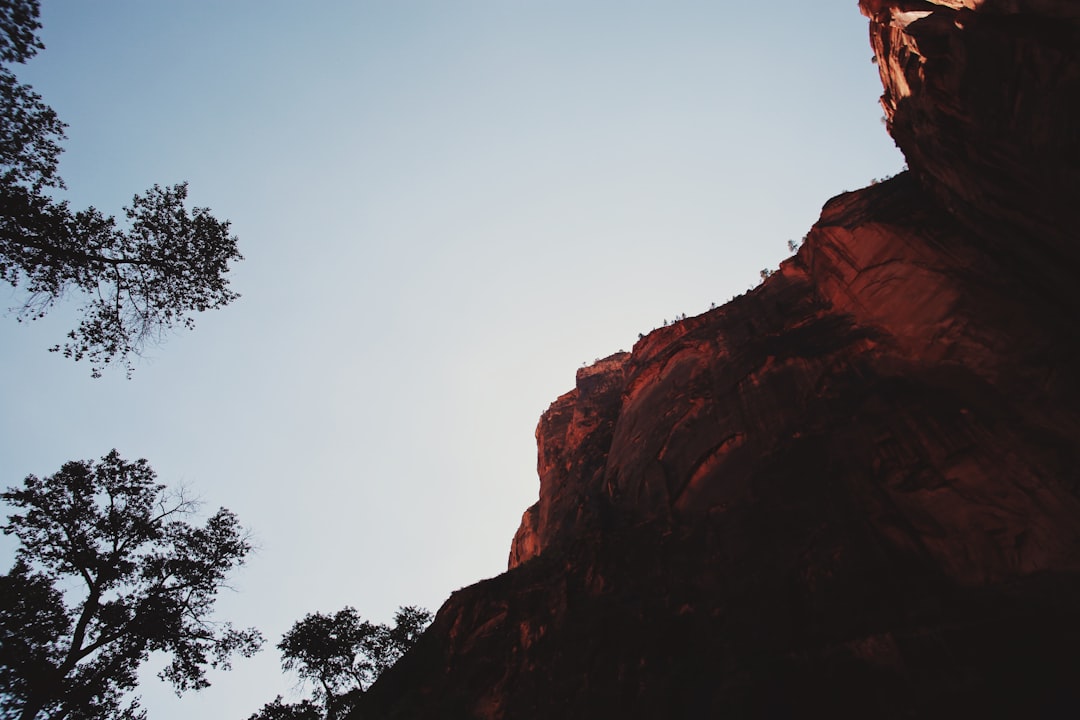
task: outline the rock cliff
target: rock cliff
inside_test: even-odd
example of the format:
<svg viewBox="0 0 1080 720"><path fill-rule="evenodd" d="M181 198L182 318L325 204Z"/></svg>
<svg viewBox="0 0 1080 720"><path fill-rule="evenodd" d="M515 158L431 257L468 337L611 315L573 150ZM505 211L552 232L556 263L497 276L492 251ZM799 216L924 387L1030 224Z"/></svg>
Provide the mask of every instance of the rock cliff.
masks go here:
<svg viewBox="0 0 1080 720"><path fill-rule="evenodd" d="M453 594L417 647L375 685L354 717L504 719L782 717L1072 717L1080 710L1080 325L1073 280L1080 225L1080 9L1067 0L861 0L885 89L882 101L889 127L912 169L880 184L829 199L798 253L758 288L722 307L653 332L633 348L579 371L575 388L552 403L537 428L540 493L512 542L509 572Z"/></svg>

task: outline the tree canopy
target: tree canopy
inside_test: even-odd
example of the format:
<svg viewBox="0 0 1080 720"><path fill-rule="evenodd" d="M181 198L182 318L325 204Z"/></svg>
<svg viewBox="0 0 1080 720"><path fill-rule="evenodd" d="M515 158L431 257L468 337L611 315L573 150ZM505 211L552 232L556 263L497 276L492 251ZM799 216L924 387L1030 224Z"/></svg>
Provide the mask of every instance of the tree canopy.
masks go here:
<svg viewBox="0 0 1080 720"><path fill-rule="evenodd" d="M49 348L75 360L89 359L95 378L108 363L119 360L132 372L131 358L158 343L175 327L194 327L193 313L221 308L240 296L228 288L230 264L242 259L228 221L216 219L207 208L187 207L187 183L154 187L136 196L124 210L123 222L92 207L74 212L68 203L53 196L65 187L57 169L66 125L30 86L20 84L8 65L26 61L44 47L38 36L39 0L0 0L0 279L25 293L25 301L16 311L19 321L40 319L59 301L72 293L83 296L79 326L68 332L66 341Z"/></svg>
<svg viewBox="0 0 1080 720"><path fill-rule="evenodd" d="M170 493L156 481L156 474L146 461L125 462L115 450L99 460L67 462L58 473L44 478L28 475L21 488L9 488L0 498L21 512L10 515L2 531L19 539L14 567L0 578L0 704L4 717L83 720L134 719L146 716L128 695L136 684L136 672L152 651L162 652L171 660L159 674L180 692L207 686L206 667L229 667L232 654L252 655L263 643L255 629L238 630L211 617L217 594L232 570L241 565L252 547L233 513L221 508L200 527L183 521L196 510L196 504L182 493Z"/></svg>
<svg viewBox="0 0 1080 720"><path fill-rule="evenodd" d="M414 645L432 619L432 614L426 609L403 605L395 614L393 627L364 620L354 608L347 607L333 614L312 613L295 623L277 646L281 653L283 669L295 672L300 678L314 682L314 700L308 699L293 704L283 703L280 695L248 720L337 720L353 708L358 699L376 679Z"/></svg>

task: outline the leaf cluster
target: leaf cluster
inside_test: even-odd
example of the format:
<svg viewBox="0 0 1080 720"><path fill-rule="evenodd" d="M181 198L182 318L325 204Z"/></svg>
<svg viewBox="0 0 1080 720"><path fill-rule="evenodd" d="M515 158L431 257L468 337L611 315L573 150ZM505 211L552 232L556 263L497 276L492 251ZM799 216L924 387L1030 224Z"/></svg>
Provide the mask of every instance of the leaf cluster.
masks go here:
<svg viewBox="0 0 1080 720"><path fill-rule="evenodd" d="M36 54L37 50L45 48L35 33L42 27L38 21L40 6L39 0L4 0L0 5L0 61L22 63Z"/></svg>
<svg viewBox="0 0 1080 720"><path fill-rule="evenodd" d="M29 86L20 84L9 67L0 66L0 280L25 292L25 301L16 311L19 322L40 319L61 300L73 294L83 297L79 326L67 333L67 341L50 349L74 360L89 359L95 378L113 360L121 360L131 375L132 359L176 329L194 327L194 313L223 307L240 296L229 289L229 265L242 259L228 221L216 219L208 208L187 207L187 183L150 188L125 207L123 222L92 207L77 212L52 196L51 190L65 187L57 171L65 125ZM0 0L0 63L21 63L43 46L38 39L37 0Z"/></svg>
<svg viewBox="0 0 1080 720"><path fill-rule="evenodd" d="M30 720L42 711L50 718L141 718L137 702L123 707L124 698L135 686L137 669L154 650L171 657L161 675L180 692L207 686L205 667L228 667L233 652L250 657L263 642L255 629L238 630L210 619L216 597L231 570L242 564L252 546L233 513L221 508L200 527L183 520L197 509L194 500L166 491L145 459L126 463L115 450L98 461L67 462L56 474L43 478L28 475L21 488L9 488L0 498L21 512L10 515L2 531L20 540L14 568L0 580L0 679L8 691L0 697L0 708Z"/></svg>
<svg viewBox="0 0 1080 720"><path fill-rule="evenodd" d="M319 703L306 699L298 703L283 703L283 698L279 695L270 703L265 704L259 712L251 716L251 720L323 720L326 716L323 708Z"/></svg>
<svg viewBox="0 0 1080 720"><path fill-rule="evenodd" d="M227 221L217 220L207 208L188 208L186 182L169 187L154 186L125 208L126 228L92 207L72 214L66 202L58 202L17 184L0 185L0 275L12 286L22 286L28 295L18 314L20 321L39 319L74 289L84 296L79 326L68 333L68 341L51 349L75 360L90 359L95 378L113 360L122 359L131 373L130 357L141 355L145 347L159 344L170 329L195 327L192 313L222 308L240 296L229 289L229 263L243 259Z"/></svg>

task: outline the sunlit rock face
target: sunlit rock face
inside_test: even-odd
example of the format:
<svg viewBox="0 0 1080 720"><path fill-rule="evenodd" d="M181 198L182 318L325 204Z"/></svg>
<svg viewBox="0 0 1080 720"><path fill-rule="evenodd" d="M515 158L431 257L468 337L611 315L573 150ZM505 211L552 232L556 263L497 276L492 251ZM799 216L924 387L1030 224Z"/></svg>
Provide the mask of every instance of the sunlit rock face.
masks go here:
<svg viewBox="0 0 1080 720"><path fill-rule="evenodd" d="M538 473L541 483L540 500L525 512L511 548L510 568L514 567L537 555L565 532L595 524L598 510L609 505L609 496L604 483L604 475L610 451L617 413L611 411L617 407L624 388L624 365L630 354L619 353L578 371L575 389L558 398L543 416L536 431L538 447Z"/></svg>
<svg viewBox="0 0 1080 720"><path fill-rule="evenodd" d="M633 348L579 371L575 388L552 403L537 427L540 491L512 543L509 572L453 594L417 647L371 689L355 718L747 718L1080 717L1080 330L1074 286L1077 221L1077 97L1080 56L1073 2L877 2L863 1L882 73L889 124L912 169L893 179L828 201L800 251L759 288L715 310L653 332Z"/></svg>
<svg viewBox="0 0 1080 720"><path fill-rule="evenodd" d="M1080 505L1076 497L1080 400L1074 368L1076 320L1037 292L1041 280L990 258L975 237L933 206L907 173L879 185L830 200L802 250L762 287L724 307L651 334L628 356L614 357L579 375L578 388L555 402L539 423L541 501L527 513L511 553L511 567L614 522L657 522L671 528L704 524L725 528L788 509L812 525L843 496L861 522L871 524L878 538L915 553L943 573L965 583L995 580L1044 569L1080 569ZM811 488L824 507L802 496ZM792 520L768 521L789 528Z"/></svg>

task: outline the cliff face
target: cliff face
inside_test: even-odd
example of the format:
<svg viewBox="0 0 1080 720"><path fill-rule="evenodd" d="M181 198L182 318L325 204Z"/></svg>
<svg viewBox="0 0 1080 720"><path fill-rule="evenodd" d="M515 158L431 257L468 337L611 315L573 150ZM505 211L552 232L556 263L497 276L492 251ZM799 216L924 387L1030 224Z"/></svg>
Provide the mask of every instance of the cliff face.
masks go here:
<svg viewBox="0 0 1080 720"><path fill-rule="evenodd" d="M1076 499L1080 399L1074 371L1076 319L1036 291L1041 280L996 262L980 248L979 239L942 214L926 209L928 200L906 173L880 185L830 200L800 253L758 290L724 307L649 335L629 355L615 356L579 373L578 388L554 403L539 425L541 498L527 513L511 550L511 567L606 525L614 515L624 522L658 522L673 528L715 523L727 527L751 510L770 514L787 505L813 525L828 508L813 508L788 483L807 484L814 475L840 493L880 538L921 556L938 570L965 583L997 580L1045 568L1080 569L1080 502ZM775 497L759 497L773 483L780 483Z"/></svg>
<svg viewBox="0 0 1080 720"><path fill-rule="evenodd" d="M540 495L513 540L508 573L453 594L417 647L371 689L356 718L814 717L1053 717L1080 709L1080 385L1080 329L1070 263L1077 254L1080 143L1075 119L1080 87L1080 12L1071 1L863 2L883 79L888 123L912 171L828 202L799 252L762 286L723 307L651 333L632 349L579 371L575 389L554 401L537 428Z"/></svg>

